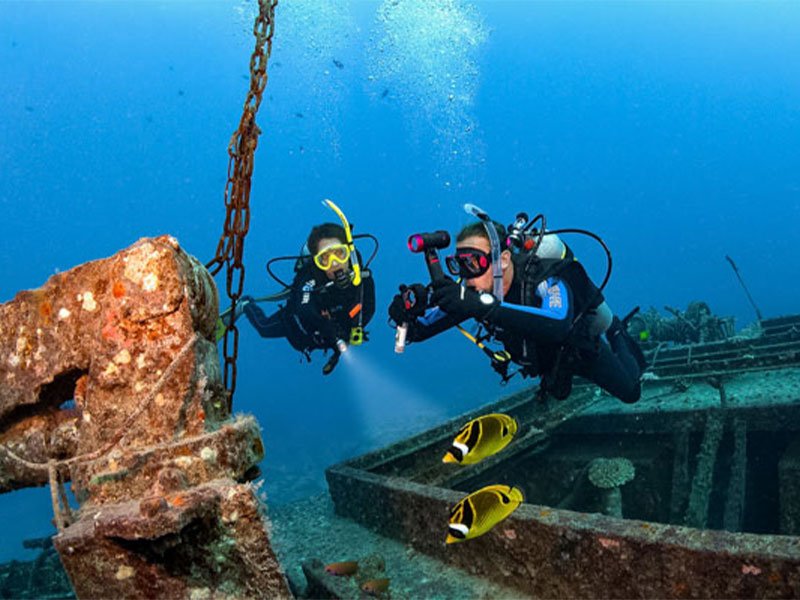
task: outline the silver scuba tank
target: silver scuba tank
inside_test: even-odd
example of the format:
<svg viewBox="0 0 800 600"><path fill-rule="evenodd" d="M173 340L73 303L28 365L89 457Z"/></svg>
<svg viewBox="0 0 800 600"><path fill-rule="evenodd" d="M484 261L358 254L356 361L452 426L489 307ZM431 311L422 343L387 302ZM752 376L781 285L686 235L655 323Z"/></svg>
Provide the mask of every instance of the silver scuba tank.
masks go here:
<svg viewBox="0 0 800 600"><path fill-rule="evenodd" d="M588 312L585 317L588 327L588 331L591 336L601 335L606 331L611 324L613 317L613 312L607 302L603 301L596 309ZM549 234L546 232L536 250L536 256L540 258L561 259L565 257L567 253L567 247L557 234Z"/></svg>

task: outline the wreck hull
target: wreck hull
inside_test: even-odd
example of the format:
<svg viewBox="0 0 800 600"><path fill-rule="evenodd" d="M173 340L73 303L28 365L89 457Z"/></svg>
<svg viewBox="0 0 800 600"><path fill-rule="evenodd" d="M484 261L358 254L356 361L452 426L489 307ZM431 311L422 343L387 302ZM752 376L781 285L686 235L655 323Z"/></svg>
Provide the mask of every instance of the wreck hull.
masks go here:
<svg viewBox="0 0 800 600"><path fill-rule="evenodd" d="M329 486L337 514L354 520L382 534L389 535L447 563L514 588L534 598L697 598L702 597L795 598L800 596L800 538L789 536L770 536L710 531L561 510L525 503L493 531L468 543L445 545L443 529L451 507L463 497L462 493L378 476L342 466L328 471Z"/></svg>
<svg viewBox="0 0 800 600"><path fill-rule="evenodd" d="M737 341L691 348L674 348L662 354L663 364L651 354L658 379L645 384L641 402L629 406L601 394L591 385L577 385L570 400L546 409L529 390L474 411L437 428L381 450L329 468L326 474L336 512L445 562L511 587L530 597L800 598L800 494L800 356L797 317L783 319L756 343ZM492 482L520 486L527 500L508 518L482 537L450 545L444 543L450 509L467 493ZM519 433L506 449L476 465L463 466L440 463L455 433L467 420L489 412L504 412L518 419ZM637 478L622 488L625 520L597 513L590 502L573 502L582 471L593 457L624 455L636 465ZM750 356L732 361L726 352L748 347Z"/></svg>

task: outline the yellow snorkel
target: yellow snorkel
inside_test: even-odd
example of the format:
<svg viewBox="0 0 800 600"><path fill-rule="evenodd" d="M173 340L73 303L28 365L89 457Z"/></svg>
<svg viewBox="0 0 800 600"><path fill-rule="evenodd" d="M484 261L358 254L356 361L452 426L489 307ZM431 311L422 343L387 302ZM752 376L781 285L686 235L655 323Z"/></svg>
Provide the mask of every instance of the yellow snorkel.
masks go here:
<svg viewBox="0 0 800 600"><path fill-rule="evenodd" d="M336 213L342 223L346 237L346 243L350 251L350 261L353 274L352 283L355 287L361 285L361 271L353 239L351 227L346 217L339 207L332 200L326 199L321 202Z"/></svg>

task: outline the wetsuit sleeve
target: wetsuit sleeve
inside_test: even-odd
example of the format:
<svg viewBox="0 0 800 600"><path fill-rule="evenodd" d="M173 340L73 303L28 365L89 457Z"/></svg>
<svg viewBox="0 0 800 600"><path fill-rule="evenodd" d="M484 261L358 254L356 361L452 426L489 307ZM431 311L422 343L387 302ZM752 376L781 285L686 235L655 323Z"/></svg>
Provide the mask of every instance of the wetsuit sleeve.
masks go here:
<svg viewBox="0 0 800 600"><path fill-rule="evenodd" d="M458 319L446 313L437 306L426 309L425 313L410 323L407 338L408 342L419 342L428 339L461 323L464 319Z"/></svg>
<svg viewBox="0 0 800 600"><path fill-rule="evenodd" d="M489 324L536 339L543 343L561 342L565 339L571 328L573 311L571 301L571 291L563 280L553 277L539 284L536 290L536 294L542 301L541 307L526 306L509 303L503 303L490 312L485 319Z"/></svg>
<svg viewBox="0 0 800 600"><path fill-rule="evenodd" d="M243 312L254 329L258 332L261 337L268 338L284 337L287 335L285 326L280 316L280 311L268 317L255 302L251 301L244 304Z"/></svg>

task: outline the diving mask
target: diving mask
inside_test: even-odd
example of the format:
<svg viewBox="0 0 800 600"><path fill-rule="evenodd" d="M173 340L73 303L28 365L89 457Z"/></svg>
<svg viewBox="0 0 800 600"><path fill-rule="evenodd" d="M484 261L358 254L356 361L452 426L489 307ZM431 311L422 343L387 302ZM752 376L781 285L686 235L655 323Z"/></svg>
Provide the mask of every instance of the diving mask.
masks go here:
<svg viewBox="0 0 800 600"><path fill-rule="evenodd" d="M455 254L446 257L445 261L449 272L455 276L460 276L464 279L470 279L478 277L484 274L489 268L492 262L489 254L477 248L464 247L457 249Z"/></svg>
<svg viewBox="0 0 800 600"><path fill-rule="evenodd" d="M319 251L314 257L315 265L320 269L325 271L331 268L335 263L344 264L350 259L350 247L346 244L335 244L326 247Z"/></svg>

